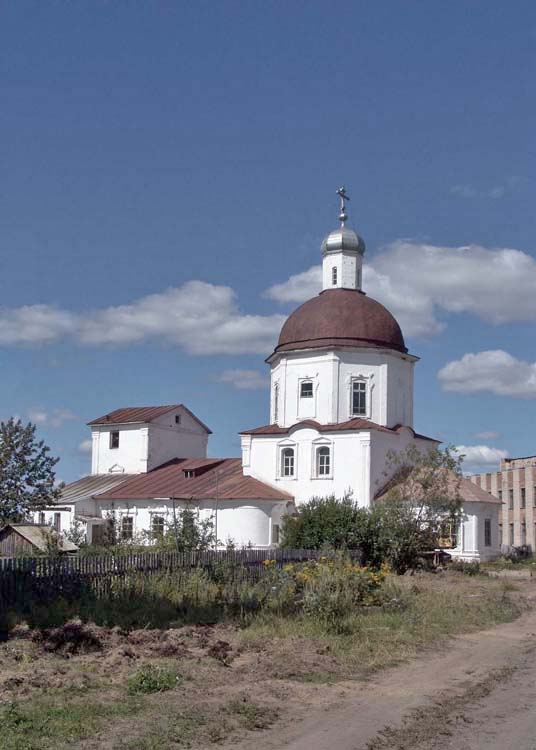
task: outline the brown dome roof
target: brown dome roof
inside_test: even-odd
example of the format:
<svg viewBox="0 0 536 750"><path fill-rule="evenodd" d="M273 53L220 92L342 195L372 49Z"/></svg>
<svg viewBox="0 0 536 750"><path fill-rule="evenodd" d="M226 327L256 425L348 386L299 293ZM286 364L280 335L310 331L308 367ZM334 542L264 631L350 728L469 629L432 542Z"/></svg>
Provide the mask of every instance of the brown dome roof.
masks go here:
<svg viewBox="0 0 536 750"><path fill-rule="evenodd" d="M275 352L331 346L388 348L402 352L407 352L401 329L394 317L383 305L359 291L344 289L324 290L316 297L306 302L293 312L283 326Z"/></svg>

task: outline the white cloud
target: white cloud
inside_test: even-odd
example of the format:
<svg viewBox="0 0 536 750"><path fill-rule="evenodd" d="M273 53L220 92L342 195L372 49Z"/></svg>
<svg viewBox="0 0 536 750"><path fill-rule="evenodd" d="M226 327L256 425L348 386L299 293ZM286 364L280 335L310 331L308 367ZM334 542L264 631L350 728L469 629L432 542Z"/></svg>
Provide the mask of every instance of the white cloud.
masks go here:
<svg viewBox="0 0 536 750"><path fill-rule="evenodd" d="M37 407L33 407L27 410L27 416L29 421L37 425L46 424L48 419L48 415L46 411Z"/></svg>
<svg viewBox="0 0 536 750"><path fill-rule="evenodd" d="M481 432L474 433L474 437L477 439L488 440L495 440L500 437L500 433L495 431L483 431Z"/></svg>
<svg viewBox="0 0 536 750"><path fill-rule="evenodd" d="M31 305L13 309L5 308L0 308L0 345L30 345L50 343L64 336L72 333L76 327L76 316L69 312L49 305Z"/></svg>
<svg viewBox="0 0 536 750"><path fill-rule="evenodd" d="M510 455L508 451L483 445L466 446L460 445L455 449L458 454L464 456L463 463L463 468L473 470L488 469L495 466L498 471L501 459L506 458Z"/></svg>
<svg viewBox="0 0 536 750"><path fill-rule="evenodd" d="M450 192L455 195L465 198L471 198L476 197L477 193L476 189L472 186L467 184L463 184L459 185L455 185L451 187Z"/></svg>
<svg viewBox="0 0 536 750"><path fill-rule="evenodd" d="M92 440L90 439L86 439L81 442L78 447L78 451L81 453L86 454L91 452L92 450Z"/></svg>
<svg viewBox="0 0 536 750"><path fill-rule="evenodd" d="M270 351L285 320L284 315L248 315L239 310L235 293L230 287L215 285L200 281L190 281L179 287L143 297L128 304L113 306L77 314L48 305L36 305L0 310L0 345L39 345L70 338L83 345L117 347L149 343L177 345L194 355L265 353ZM531 255L515 249L488 249L478 246L450 248L399 240L383 248L364 269L364 290L391 310L407 336L420 337L437 334L446 326L439 316L441 312L471 314L493 324L536 320L536 261ZM307 270L269 288L264 295L279 302L302 302L316 294L321 288L320 266L312 266Z"/></svg>
<svg viewBox="0 0 536 750"><path fill-rule="evenodd" d="M254 390L266 388L269 384L269 377L263 373L256 370L244 369L227 369L214 378L219 382L231 384L235 388L239 390Z"/></svg>
<svg viewBox="0 0 536 750"><path fill-rule="evenodd" d="M517 176L510 176L501 184L496 185L492 187L481 188L477 188L473 185L469 184L458 184L451 187L450 190L452 194L463 198L470 199L479 197L496 199L500 199L510 192L523 181L521 177Z"/></svg>
<svg viewBox="0 0 536 750"><path fill-rule="evenodd" d="M503 350L491 350L474 353L466 353L461 359L448 362L438 373L438 378L442 385L443 390L467 394L487 392L502 396L509 396L519 398L536 398L536 363L529 363L518 359Z"/></svg>
<svg viewBox="0 0 536 750"><path fill-rule="evenodd" d="M243 314L238 308L235 293L230 287L214 285L199 281L191 281L178 288L171 288L161 293L146 296L129 304L110 307L77 315L45 306L36 306L0 311L0 345L24 345L50 342L68 335L83 345L116 347L146 343L163 343L180 345L188 353L201 355L222 354L264 353L271 350L286 316L277 314L267 316Z"/></svg>
<svg viewBox="0 0 536 750"><path fill-rule="evenodd" d="M29 421L37 425L48 425L54 428L59 428L67 421L77 419L77 417L70 409L55 409L49 413L45 409L38 407L32 407L27 410L27 417Z"/></svg>
<svg viewBox="0 0 536 750"><path fill-rule="evenodd" d="M272 286L265 291L263 296L270 298L282 303L293 302L303 302L318 294L322 287L322 270L320 265L316 265L311 267L307 270L298 274L290 276L287 281Z"/></svg>
<svg viewBox="0 0 536 750"><path fill-rule="evenodd" d="M438 312L471 314L487 322L498 324L517 321L536 321L536 261L531 255L515 249L489 249L476 245L464 247L444 247L399 240L383 248L370 264L364 264L363 287L365 292L385 305L396 317L406 335L416 337L430 336L441 331L446 326L437 316ZM321 287L320 266L315 266L302 273L292 276L285 282L273 286L266 290L265 295L280 302L302 302L319 292Z"/></svg>

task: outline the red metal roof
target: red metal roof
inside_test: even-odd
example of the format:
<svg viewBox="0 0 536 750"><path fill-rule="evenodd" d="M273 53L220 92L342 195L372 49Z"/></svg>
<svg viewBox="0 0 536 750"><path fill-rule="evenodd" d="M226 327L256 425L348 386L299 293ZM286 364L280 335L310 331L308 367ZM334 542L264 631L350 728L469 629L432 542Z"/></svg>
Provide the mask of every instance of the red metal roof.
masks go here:
<svg viewBox="0 0 536 750"><path fill-rule="evenodd" d="M463 502L477 502L495 504L502 504L500 500L466 478L457 476L454 472L448 470L448 484L451 490L456 490ZM408 469L407 471L401 470L400 476L391 478L375 496L375 500L383 500L389 496L389 492L399 486L403 487L406 482L411 481L411 474L418 469ZM419 492L418 483L412 488ZM412 487L410 483L407 487Z"/></svg>
<svg viewBox="0 0 536 750"><path fill-rule="evenodd" d="M393 428L389 428L378 424L368 420L357 417L341 423L329 424L321 424L313 420L304 420L293 425L287 428L273 424L243 431L239 434L264 435L285 435L295 428L307 427L311 427L319 432L329 432L355 430L372 430L390 433L399 433L403 426L398 425ZM411 430L416 438L436 442L441 442L414 432L411 428L407 428Z"/></svg>
<svg viewBox="0 0 536 750"><path fill-rule="evenodd" d="M95 500L115 500L169 498L193 500L213 499L224 500L293 500L292 496L243 473L241 459L237 458L227 459L181 459L177 458L147 473L138 475L97 496ZM185 476L187 471L203 470L197 475L192 477Z"/></svg>
<svg viewBox="0 0 536 750"><path fill-rule="evenodd" d="M382 305L359 290L339 289L328 289L298 307L289 317L282 328L277 346L274 353L307 348L318 348L338 346L389 348L406 354L407 350L401 330L393 315Z"/></svg>
<svg viewBox="0 0 536 750"><path fill-rule="evenodd" d="M194 419L210 434L213 432L183 404L172 404L174 405L156 406L132 407L119 408L87 423L89 426L96 425L116 424L139 423L148 423L165 414L173 410L180 408L184 410Z"/></svg>

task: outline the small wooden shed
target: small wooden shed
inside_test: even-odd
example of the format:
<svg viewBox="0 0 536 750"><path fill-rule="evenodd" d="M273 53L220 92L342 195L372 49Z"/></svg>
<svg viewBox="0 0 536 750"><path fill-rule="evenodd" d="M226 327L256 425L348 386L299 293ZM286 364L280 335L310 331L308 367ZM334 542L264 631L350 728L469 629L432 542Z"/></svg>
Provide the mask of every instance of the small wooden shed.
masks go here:
<svg viewBox="0 0 536 750"><path fill-rule="evenodd" d="M77 545L65 539L49 525L27 524L9 524L0 529L0 557L12 557L33 556L37 554L47 552L50 548L51 541L55 541L61 554L73 553L78 551Z"/></svg>

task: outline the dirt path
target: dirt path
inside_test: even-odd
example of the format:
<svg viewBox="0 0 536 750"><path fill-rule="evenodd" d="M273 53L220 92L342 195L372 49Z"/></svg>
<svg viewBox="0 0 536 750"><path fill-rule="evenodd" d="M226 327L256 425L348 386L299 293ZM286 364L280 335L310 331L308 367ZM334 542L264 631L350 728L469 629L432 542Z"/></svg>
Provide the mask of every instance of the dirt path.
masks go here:
<svg viewBox="0 0 536 750"><path fill-rule="evenodd" d="M434 654L427 654L410 664L383 672L366 683L344 683L332 688L326 702L323 690L309 708L309 715L297 716L295 722L258 735L255 739L255 750L381 750L481 750L536 750L536 713L532 709L536 702L536 611L532 610L514 622L452 640L446 648ZM250 750L252 742L250 737L246 742L232 745L237 750ZM534 584L528 584L524 593L534 600L536 593Z"/></svg>

